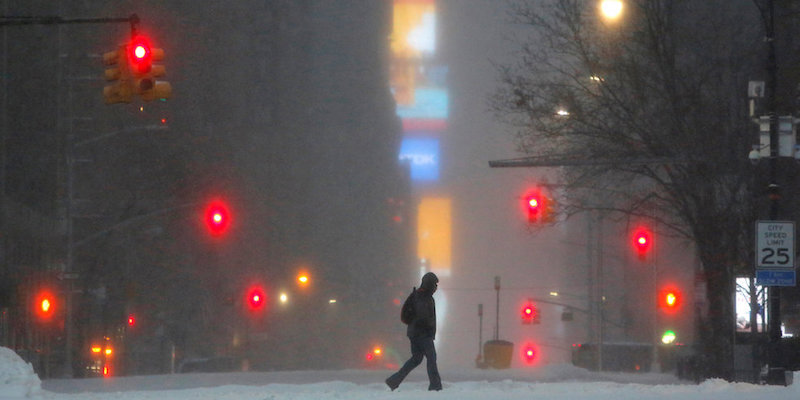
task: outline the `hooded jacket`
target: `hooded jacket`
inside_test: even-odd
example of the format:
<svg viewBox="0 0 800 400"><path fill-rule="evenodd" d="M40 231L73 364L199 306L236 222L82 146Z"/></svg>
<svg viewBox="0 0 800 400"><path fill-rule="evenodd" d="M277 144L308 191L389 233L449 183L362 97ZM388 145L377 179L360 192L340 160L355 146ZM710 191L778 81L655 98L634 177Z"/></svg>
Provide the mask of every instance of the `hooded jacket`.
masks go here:
<svg viewBox="0 0 800 400"><path fill-rule="evenodd" d="M430 337L435 339L436 329L436 321L435 302L432 296L437 288L438 279L434 274L429 272L423 276L421 287L415 291L412 299L415 312L415 316L411 323L408 324L407 331L408 338L417 338Z"/></svg>

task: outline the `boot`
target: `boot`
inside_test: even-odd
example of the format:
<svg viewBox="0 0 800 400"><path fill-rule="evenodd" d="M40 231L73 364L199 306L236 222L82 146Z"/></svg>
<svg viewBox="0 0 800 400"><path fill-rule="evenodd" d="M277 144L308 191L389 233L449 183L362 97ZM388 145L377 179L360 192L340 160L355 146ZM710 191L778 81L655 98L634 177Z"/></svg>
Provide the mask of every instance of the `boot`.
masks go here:
<svg viewBox="0 0 800 400"><path fill-rule="evenodd" d="M385 380L386 385L393 391L398 388L400 383L390 377Z"/></svg>

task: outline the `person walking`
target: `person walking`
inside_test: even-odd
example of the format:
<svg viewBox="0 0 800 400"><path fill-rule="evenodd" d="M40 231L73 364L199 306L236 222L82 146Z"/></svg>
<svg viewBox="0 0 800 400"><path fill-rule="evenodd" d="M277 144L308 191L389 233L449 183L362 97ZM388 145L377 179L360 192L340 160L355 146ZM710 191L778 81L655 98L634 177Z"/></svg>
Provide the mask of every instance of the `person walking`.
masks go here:
<svg viewBox="0 0 800 400"><path fill-rule="evenodd" d="M403 321L408 324L407 335L410 341L412 355L397 372L384 381L393 392L399 386L409 373L421 363L424 356L427 360L427 372L429 380L428 390L437 391L442 390L441 379L438 370L434 341L436 332L436 321L435 302L432 296L438 287L438 278L433 272L428 272L422 278L420 288L413 291L406 301L409 305L410 313L408 320ZM403 308L407 309L405 303Z"/></svg>

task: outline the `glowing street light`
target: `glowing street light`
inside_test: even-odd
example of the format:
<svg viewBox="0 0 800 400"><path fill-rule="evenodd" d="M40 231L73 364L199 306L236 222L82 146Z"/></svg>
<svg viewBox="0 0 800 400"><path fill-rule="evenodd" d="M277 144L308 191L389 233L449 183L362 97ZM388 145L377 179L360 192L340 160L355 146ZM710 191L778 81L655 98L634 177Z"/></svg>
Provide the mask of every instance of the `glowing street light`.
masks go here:
<svg viewBox="0 0 800 400"><path fill-rule="evenodd" d="M296 277L297 283L299 286L303 287L307 287L310 283L311 280L310 275L307 271L300 271Z"/></svg>
<svg viewBox="0 0 800 400"><path fill-rule="evenodd" d="M610 20L614 20L618 19L621 15L624 7L622 0L602 0L600 3L600 10L602 15L606 18Z"/></svg>

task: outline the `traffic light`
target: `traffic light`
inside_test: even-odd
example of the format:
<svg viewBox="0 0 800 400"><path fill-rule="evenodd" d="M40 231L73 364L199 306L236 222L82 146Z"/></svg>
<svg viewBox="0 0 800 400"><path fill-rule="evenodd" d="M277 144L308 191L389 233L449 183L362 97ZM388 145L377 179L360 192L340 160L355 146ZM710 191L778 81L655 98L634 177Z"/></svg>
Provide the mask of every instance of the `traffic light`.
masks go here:
<svg viewBox="0 0 800 400"><path fill-rule="evenodd" d="M214 200L207 205L204 215L204 221L209 233L213 236L219 237L226 233L231 223L231 219L228 206L222 200Z"/></svg>
<svg viewBox="0 0 800 400"><path fill-rule="evenodd" d="M522 353L523 361L527 363L528 364L532 364L536 359L537 355L537 351L535 347L531 344L526 344L522 349Z"/></svg>
<svg viewBox="0 0 800 400"><path fill-rule="evenodd" d="M536 224L540 223L544 224L553 222L555 215L553 209L554 203L548 195L547 191L540 186L529 191L523 198L523 205L527 218L529 224Z"/></svg>
<svg viewBox="0 0 800 400"><path fill-rule="evenodd" d="M158 81L154 78L165 76L165 66L154 64L153 61L160 61L164 59L165 53L163 49L153 47L147 37L139 35L132 38L127 47L129 64L133 80L133 88L136 94L140 96L143 101L151 101L155 99L166 99L170 97L171 93L171 85L165 81Z"/></svg>
<svg viewBox="0 0 800 400"><path fill-rule="evenodd" d="M677 338L676 333L672 330L667 330L662 334L661 338L661 342L666 345L675 343L675 342Z"/></svg>
<svg viewBox="0 0 800 400"><path fill-rule="evenodd" d="M246 301L248 308L252 311L258 311L262 310L265 306L266 298L264 290L259 286L250 288L247 292L246 297Z"/></svg>
<svg viewBox="0 0 800 400"><path fill-rule="evenodd" d="M682 303L682 296L680 292L676 288L671 287L660 290L658 296L658 301L659 307L663 312L668 313L675 313L680 310Z"/></svg>
<svg viewBox="0 0 800 400"><path fill-rule="evenodd" d="M365 357L367 361L371 361L380 359L383 355L383 351L382 347L378 346L375 346L372 350L367 353Z"/></svg>
<svg viewBox="0 0 800 400"><path fill-rule="evenodd" d="M136 319L134 314L129 314L128 319L128 326L132 328L133 327L136 325Z"/></svg>
<svg viewBox="0 0 800 400"><path fill-rule="evenodd" d="M636 252L640 260L645 260L652 247L653 236L651 231L645 228L639 228L634 231L633 238L633 245Z"/></svg>
<svg viewBox="0 0 800 400"><path fill-rule="evenodd" d="M122 45L117 48L119 49L103 54L103 61L104 65L109 66L105 71L105 79L112 83L105 86L103 91L104 99L106 104L126 103L131 103L133 92L131 85L131 75L127 59L127 45Z"/></svg>
<svg viewBox="0 0 800 400"><path fill-rule="evenodd" d="M681 326L678 325L683 318L681 311L683 307L683 294L677 285L669 283L661 286L657 294L657 303L659 314L658 319L663 329L660 339L662 344L667 345L676 343L677 337L675 328Z"/></svg>
<svg viewBox="0 0 800 400"><path fill-rule="evenodd" d="M539 311L535 305L529 300L522 308L521 312L522 324L540 324L540 315Z"/></svg>
<svg viewBox="0 0 800 400"><path fill-rule="evenodd" d="M365 360L370 367L380 367L382 363L384 363L385 359L384 355L386 352L381 345L376 345L365 354Z"/></svg>
<svg viewBox="0 0 800 400"><path fill-rule="evenodd" d="M163 49L153 47L147 37L140 35L135 35L127 43L120 45L118 49L104 54L103 61L106 66L111 66L105 72L105 79L114 83L104 86L103 94L106 104L125 103L130 103L134 95L139 95L143 101L151 101L155 99L166 99L170 97L172 90L169 82L154 79L165 75L165 69L163 65L157 65L152 62L163 60L165 54Z"/></svg>
<svg viewBox="0 0 800 400"><path fill-rule="evenodd" d="M55 298L52 293L46 290L41 290L36 296L34 300L34 313L41 322L46 322L51 321L56 310L57 303Z"/></svg>
<svg viewBox="0 0 800 400"><path fill-rule="evenodd" d="M527 211L528 222L531 224L537 223L541 218L541 216L545 207L545 203L544 196L542 196L541 192L538 191L530 194L525 197L525 204Z"/></svg>

